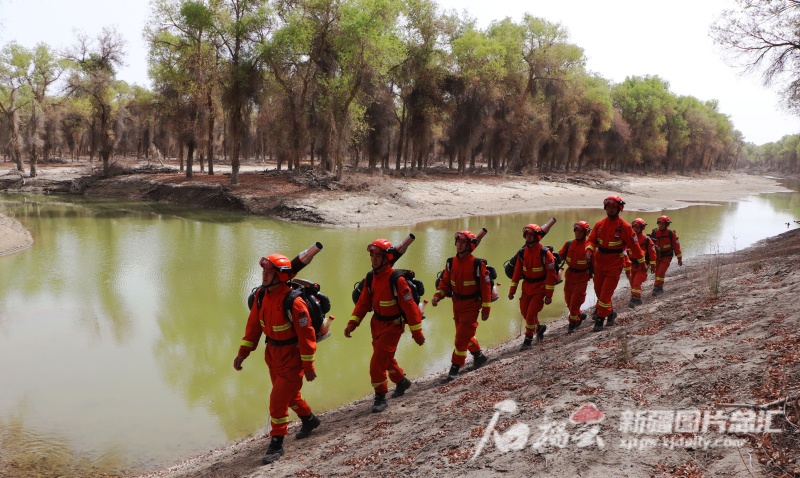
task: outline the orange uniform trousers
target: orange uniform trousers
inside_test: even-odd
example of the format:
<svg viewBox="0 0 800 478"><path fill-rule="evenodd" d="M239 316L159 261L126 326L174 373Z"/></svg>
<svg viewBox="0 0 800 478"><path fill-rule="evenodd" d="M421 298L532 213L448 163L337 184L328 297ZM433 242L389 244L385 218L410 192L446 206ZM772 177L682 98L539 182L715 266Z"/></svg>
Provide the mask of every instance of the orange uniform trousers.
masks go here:
<svg viewBox="0 0 800 478"><path fill-rule="evenodd" d="M594 279L594 290L597 297L596 312L598 317L605 318L610 315L613 307L612 298L618 284L623 268L622 261L619 256L605 258L601 257L606 254L598 252L595 256Z"/></svg>
<svg viewBox="0 0 800 478"><path fill-rule="evenodd" d="M271 421L270 436L283 436L287 435L289 420L288 411L289 407L300 417L305 417L312 413L311 409L302 397L300 392L304 375L299 349L296 344L279 346L267 345L265 351L265 361L268 367L272 385L272 389L270 393L269 406Z"/></svg>
<svg viewBox="0 0 800 478"><path fill-rule="evenodd" d="M526 325L526 329L525 336L530 337L536 334L539 324L538 312L541 312L544 306L544 300L546 296L546 287L545 280L537 282L524 282L522 294L520 300L520 312L525 317Z"/></svg>
<svg viewBox="0 0 800 478"><path fill-rule="evenodd" d="M636 267L632 267L629 277L629 281L631 289L631 296L634 297L640 298L642 293L642 284L647 280L649 268L643 267L637 265Z"/></svg>
<svg viewBox="0 0 800 478"><path fill-rule="evenodd" d="M478 316L481 310L482 306L480 299L461 299L453 298L453 302L454 322L456 330L453 353L451 357L451 363L460 366L464 366L466 361L467 351L475 353L481 350L479 343L475 336L478 325Z"/></svg>
<svg viewBox="0 0 800 478"><path fill-rule="evenodd" d="M673 256L669 255L670 256L664 256L657 258L656 263L656 269L654 285L655 287L661 286L663 287L667 270L670 266Z"/></svg>
<svg viewBox="0 0 800 478"><path fill-rule="evenodd" d="M569 311L569 322L580 322L581 307L585 301L586 297L586 293L590 276L588 271L575 272L570 268L565 272L564 291L565 302Z"/></svg>
<svg viewBox="0 0 800 478"><path fill-rule="evenodd" d="M403 332L403 325L399 321L394 328L394 323L381 322L373 318L370 324L373 338L372 342L373 352L370 362L370 376L372 385L376 394L386 394L388 390L387 373L390 380L395 384L401 382L404 377L404 372L395 359L396 350Z"/></svg>

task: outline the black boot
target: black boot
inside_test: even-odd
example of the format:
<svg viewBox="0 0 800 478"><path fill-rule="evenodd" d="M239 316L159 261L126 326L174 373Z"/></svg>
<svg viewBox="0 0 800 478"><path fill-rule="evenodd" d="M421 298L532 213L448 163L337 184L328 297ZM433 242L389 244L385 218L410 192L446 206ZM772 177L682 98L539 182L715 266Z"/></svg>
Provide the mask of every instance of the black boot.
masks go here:
<svg viewBox="0 0 800 478"><path fill-rule="evenodd" d="M520 351L526 350L531 348L532 347L532 343L533 337L531 336L526 335L524 340L520 348Z"/></svg>
<svg viewBox="0 0 800 478"><path fill-rule="evenodd" d="M546 325L540 324L537 329L537 343L539 343L543 342L544 336L545 330L546 332L547 327Z"/></svg>
<svg viewBox="0 0 800 478"><path fill-rule="evenodd" d="M305 417L300 417L302 423L300 431L297 432L295 436L296 439L300 439L307 438L311 433L315 429L320 426L321 422L319 418L312 413Z"/></svg>
<svg viewBox="0 0 800 478"><path fill-rule="evenodd" d="M481 352L483 351L479 351L473 354L473 364L469 368L469 370L476 370L482 366L488 361L488 357L487 357Z"/></svg>
<svg viewBox="0 0 800 478"><path fill-rule="evenodd" d="M580 323L581 322L574 322L570 321L568 324L568 334L572 334L576 331L575 330Z"/></svg>
<svg viewBox="0 0 800 478"><path fill-rule="evenodd" d="M654 286L653 289L652 294L653 296L657 296L663 294L663 286Z"/></svg>
<svg viewBox="0 0 800 478"><path fill-rule="evenodd" d="M388 404L385 397L385 394L376 393L374 399L374 403L371 409L372 413L379 413L385 410Z"/></svg>
<svg viewBox="0 0 800 478"><path fill-rule="evenodd" d="M603 326L605 318L603 317L599 317L599 316L595 318L594 322L594 326L592 330L592 332L598 332L603 330Z"/></svg>
<svg viewBox="0 0 800 478"><path fill-rule="evenodd" d="M266 453L262 459L262 464L268 464L272 463L277 460L284 455L284 450L282 445L284 438L283 436L272 436L268 449Z"/></svg>
<svg viewBox="0 0 800 478"><path fill-rule="evenodd" d="M403 396L406 391L413 384L410 380L405 377L401 382L397 383L395 390L392 394L392 398L397 398Z"/></svg>
<svg viewBox="0 0 800 478"><path fill-rule="evenodd" d="M615 325L615 320L617 316L617 312L612 309L611 313L607 319L606 323L606 327L616 326Z"/></svg>
<svg viewBox="0 0 800 478"><path fill-rule="evenodd" d="M451 367L449 371L447 376L445 377L445 381L448 382L452 381L456 379L460 369L460 366L455 364L451 364Z"/></svg>

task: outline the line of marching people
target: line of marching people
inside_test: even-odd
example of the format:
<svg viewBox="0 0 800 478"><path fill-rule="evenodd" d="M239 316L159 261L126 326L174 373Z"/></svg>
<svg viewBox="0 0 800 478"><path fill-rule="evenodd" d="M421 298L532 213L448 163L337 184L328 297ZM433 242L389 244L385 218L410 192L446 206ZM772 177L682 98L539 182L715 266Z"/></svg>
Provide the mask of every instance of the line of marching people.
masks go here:
<svg viewBox="0 0 800 478"><path fill-rule="evenodd" d="M667 216L658 217L658 226L649 236L644 233L645 221L638 217L630 224L619 216L625 204L619 196L609 196L603 203L606 216L592 227L585 220L573 224L574 240L567 241L556 254L540 243L554 221L543 226L528 224L522 230L525 244L505 267L512 280L507 299L512 300L520 292L519 305L526 324L521 350L531 349L534 339L542 342L547 326L539 323L539 312L552 301L561 268L567 266L564 275L564 295L568 311L568 334L574 333L588 316L582 309L590 279L597 297L593 313L594 333L615 325L616 313L611 300L624 269L630 282L631 290L630 308L642 304L641 287L650 272L655 274L653 295L663 293L664 277L674 256L682 266L680 243L676 233L668 228L671 222ZM301 395L303 376L310 382L316 378L314 364L317 342L328 331L320 323L319 300L292 280L323 246L318 243L291 260L279 253L261 258L262 284L253 291L245 333L233 364L236 370L241 370L243 362L257 347L261 334L265 336L265 358L272 384L269 403L270 423L270 442L262 463L272 463L284 455L283 442L288 432L289 408L302 420L295 439L307 438L321 423ZM412 385L395 358L398 343L407 325L415 342L421 347L425 342L416 280L392 268L411 242L407 240L395 247L390 241L380 238L367 245L372 268L353 294L355 306L344 331L345 338L351 338L368 314L373 350L369 365L370 380L375 393L371 411L376 414L386 409L390 380L395 386L392 398L402 397ZM451 298L455 331L454 348L445 381L455 380L471 353L472 359L470 370L480 369L488 360L475 336L479 322L489 320L492 301L498 299L492 283L496 275L486 261L473 255L486 229L477 236L470 231L459 231L454 235L456 254L448 259L437 281L431 304L435 307L446 298Z"/></svg>

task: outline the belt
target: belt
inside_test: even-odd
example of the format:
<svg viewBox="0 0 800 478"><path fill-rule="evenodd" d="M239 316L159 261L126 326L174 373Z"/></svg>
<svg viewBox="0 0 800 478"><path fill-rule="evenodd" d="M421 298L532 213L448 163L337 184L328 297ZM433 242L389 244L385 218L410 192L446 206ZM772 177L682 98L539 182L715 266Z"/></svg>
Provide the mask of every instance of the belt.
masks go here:
<svg viewBox="0 0 800 478"><path fill-rule="evenodd" d="M546 278L546 276L544 276L539 278L533 279L523 276L522 279L526 282L532 283L544 281Z"/></svg>
<svg viewBox="0 0 800 478"><path fill-rule="evenodd" d="M467 295L464 295L453 293L452 292L452 296L457 299L461 300L480 299L481 295L479 291L475 293Z"/></svg>
<svg viewBox="0 0 800 478"><path fill-rule="evenodd" d="M568 270L576 273L585 272L589 270L589 268L577 269L578 268L569 267Z"/></svg>
<svg viewBox="0 0 800 478"><path fill-rule="evenodd" d="M613 249L605 248L601 246L598 246L598 250L603 253L611 254L612 253L621 254L623 251L623 249Z"/></svg>
<svg viewBox="0 0 800 478"><path fill-rule="evenodd" d="M663 257L670 257L674 256L674 251L672 250L668 250L670 251L659 251L659 255Z"/></svg>
<svg viewBox="0 0 800 478"><path fill-rule="evenodd" d="M377 313L374 313L374 318L375 318L379 321L385 322L389 322L394 321L402 317L402 315L401 314L397 314L392 316L383 316Z"/></svg>
<svg viewBox="0 0 800 478"><path fill-rule="evenodd" d="M298 337L294 337L290 339L282 340L277 340L266 337L264 342L269 345L276 346L283 346L292 345L298 343Z"/></svg>

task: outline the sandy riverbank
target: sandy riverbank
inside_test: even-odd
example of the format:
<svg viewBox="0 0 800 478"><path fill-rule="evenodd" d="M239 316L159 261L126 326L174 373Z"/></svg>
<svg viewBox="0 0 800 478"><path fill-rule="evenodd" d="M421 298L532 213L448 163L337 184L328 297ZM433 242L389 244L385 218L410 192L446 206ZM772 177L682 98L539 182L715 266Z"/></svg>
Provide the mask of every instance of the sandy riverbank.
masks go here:
<svg viewBox="0 0 800 478"><path fill-rule="evenodd" d="M569 177L553 177L549 180L533 180L521 177L486 177L422 178L410 180L392 177L367 177L368 185L363 191L343 193L315 192L292 201L293 206L305 209L321 217L323 223L344 227L397 226L438 219L571 208L601 208L603 199L611 194L620 194L626 202L626 211L656 211L712 202L733 201L752 194L787 191L770 178L739 173L716 173L706 176L611 176L601 172L601 177L589 179L586 175Z"/></svg>

